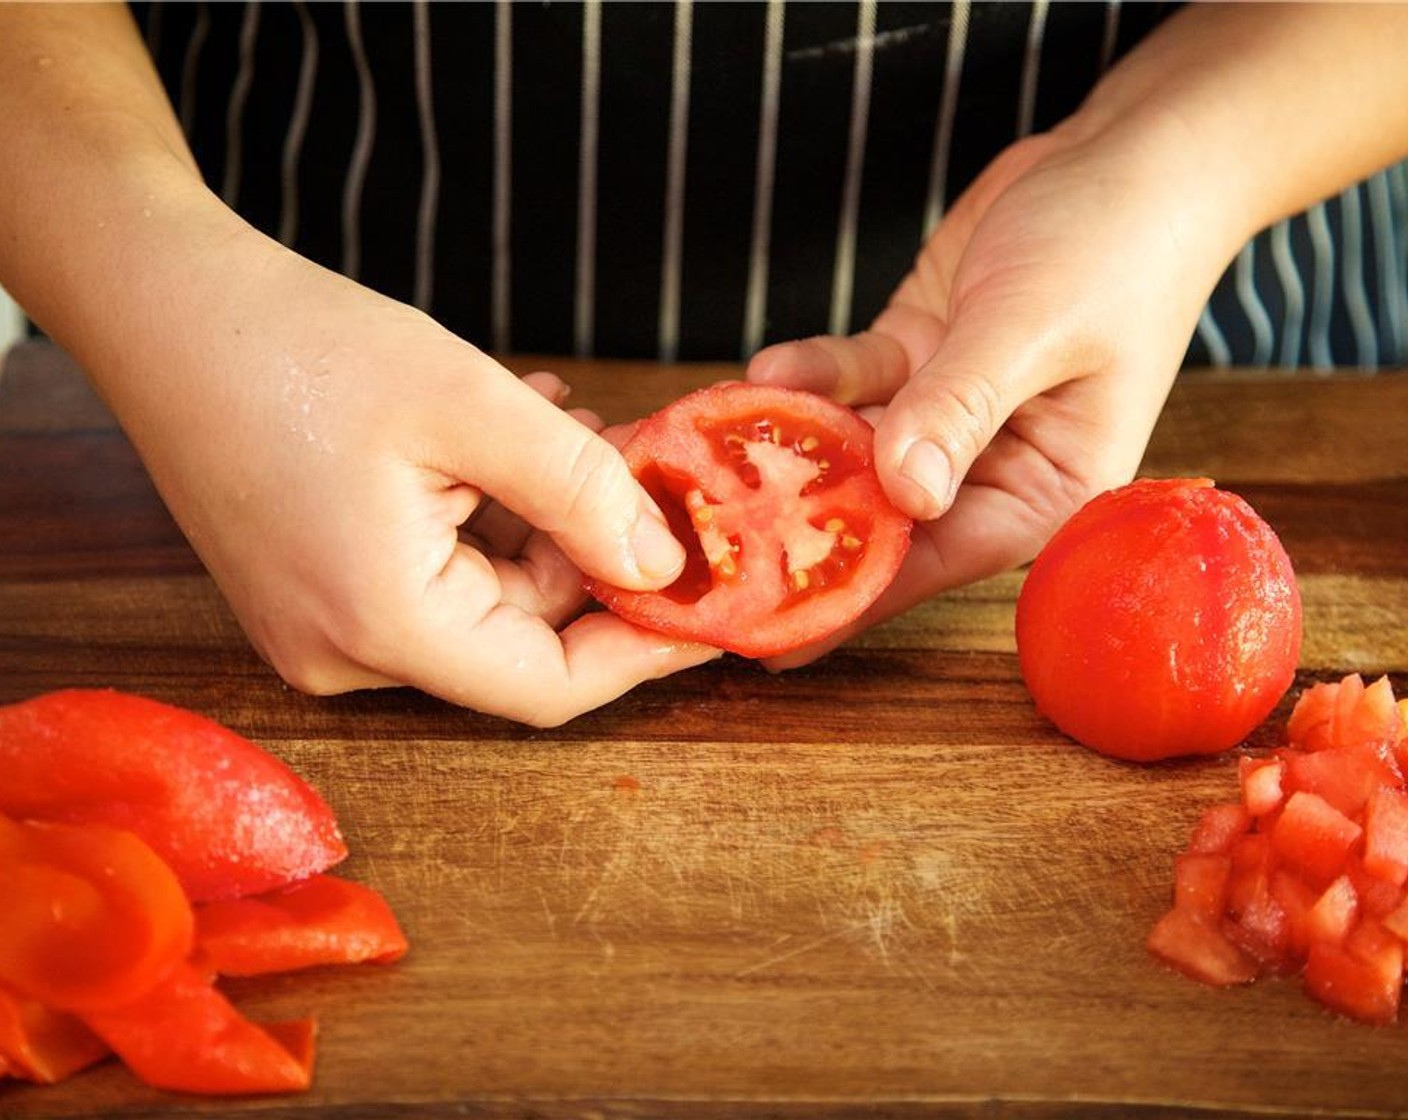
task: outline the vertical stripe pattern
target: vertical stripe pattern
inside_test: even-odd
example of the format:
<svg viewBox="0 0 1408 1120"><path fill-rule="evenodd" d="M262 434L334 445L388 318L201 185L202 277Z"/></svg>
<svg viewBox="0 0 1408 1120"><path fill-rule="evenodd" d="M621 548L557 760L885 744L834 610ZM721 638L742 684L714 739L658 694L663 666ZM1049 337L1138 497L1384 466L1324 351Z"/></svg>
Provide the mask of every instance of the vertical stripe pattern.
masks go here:
<svg viewBox="0 0 1408 1120"><path fill-rule="evenodd" d="M207 0L200 0L197 6L197 15L183 54L181 76L178 97L179 120L185 133L188 137L193 134L197 104L197 78L199 73L201 54L210 30L210 13Z"/></svg>
<svg viewBox="0 0 1408 1120"><path fill-rule="evenodd" d="M682 241L685 203L685 183L691 74L691 36L692 0L676 0L670 121L668 147L662 273L659 313L659 356L662 361L674 362L678 355Z"/></svg>
<svg viewBox="0 0 1408 1120"><path fill-rule="evenodd" d="M414 0L414 57L415 91L422 146L422 182L417 212L415 274L413 301L417 308L428 311L432 304L435 248L435 232L440 182L440 160L432 88L430 37L430 15L426 0Z"/></svg>
<svg viewBox="0 0 1408 1120"><path fill-rule="evenodd" d="M258 0L246 4L239 40L239 68L227 106L226 139L226 151L224 165L224 180L220 196L226 203L234 208L238 203L243 157L243 139L244 111L254 74L255 48L259 27L260 5Z"/></svg>
<svg viewBox="0 0 1408 1120"><path fill-rule="evenodd" d="M583 13L582 62L576 256L576 298L574 318L575 352L580 356L590 356L594 349L595 279L601 43L601 0L586 0Z"/></svg>
<svg viewBox="0 0 1408 1120"><path fill-rule="evenodd" d="M511 139L513 115L512 94L512 0L498 0L496 7L494 94L495 109L494 166L492 225L491 335L493 348L501 354L510 350L511 276L510 243L511 225L512 147Z"/></svg>
<svg viewBox="0 0 1408 1120"><path fill-rule="evenodd" d="M745 360L761 347L765 331L769 248L773 206L785 4L784 0L768 0L766 23L763 76L755 175L753 217L741 358Z"/></svg>
<svg viewBox="0 0 1408 1120"><path fill-rule="evenodd" d="M346 33L356 72L359 96L358 101L356 138L347 173L341 206L343 246L342 272L354 280L359 278L361 269L361 224L362 196L376 134L376 99L375 88L362 37L358 0L345 0Z"/></svg>
<svg viewBox="0 0 1408 1120"><path fill-rule="evenodd" d="M839 220L831 296L829 327L832 334L845 334L850 332L856 249L857 226L869 115L875 29L876 0L861 0L858 13L853 87L844 186Z"/></svg>
<svg viewBox="0 0 1408 1120"><path fill-rule="evenodd" d="M948 32L947 53L943 74L943 85L930 166L927 202L923 225L925 237L931 232L941 219L947 204L946 187L955 116L966 50L969 16L969 0L956 0L952 7Z"/></svg>
<svg viewBox="0 0 1408 1120"><path fill-rule="evenodd" d="M278 238L285 245L293 245L297 237L299 221L298 169L310 114L318 63L318 41L317 30L304 0L296 0L295 7L300 23L302 52L293 109L282 149L281 168L281 202Z"/></svg>
<svg viewBox="0 0 1408 1120"><path fill-rule="evenodd" d="M680 360L745 358L770 341L859 328L880 309L954 199L1005 145L1063 120L1111 66L1177 6L1164 4L871 0L789 5L783 0L552 5L359 4L133 1L133 11L206 179L252 223L305 256L428 312L465 337L500 352L607 354ZM1187 361L1326 368L1408 366L1408 165L1398 165L1260 233L1228 264L1191 338Z"/></svg>
<svg viewBox="0 0 1408 1120"><path fill-rule="evenodd" d="M1048 0L1035 0L1032 7L1024 54L1016 133L1017 137L1024 137L1032 133L1041 63L1042 48L1047 16Z"/></svg>

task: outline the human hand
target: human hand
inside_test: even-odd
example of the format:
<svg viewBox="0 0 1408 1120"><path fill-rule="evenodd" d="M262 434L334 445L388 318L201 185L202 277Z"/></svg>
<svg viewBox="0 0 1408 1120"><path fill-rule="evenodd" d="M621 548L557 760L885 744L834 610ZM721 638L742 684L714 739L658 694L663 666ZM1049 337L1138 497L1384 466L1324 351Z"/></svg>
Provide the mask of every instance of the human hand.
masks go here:
<svg viewBox="0 0 1408 1120"><path fill-rule="evenodd" d="M1196 319L1236 242L1229 223L1205 221L1207 190L1166 156L1158 138L1089 135L1073 126L1020 141L995 160L942 220L887 306L868 330L849 337L824 337L777 345L756 354L747 371L748 380L812 389L858 407L876 424L876 465L891 501L916 519L911 552L893 585L861 621L824 643L773 661L774 668L804 663L859 630L935 594L997 573L1029 560L1061 522L1091 495L1132 477L1188 344Z"/></svg>
<svg viewBox="0 0 1408 1120"><path fill-rule="evenodd" d="M193 331L154 355L143 381L124 377L114 394L119 411L161 492L257 648L290 684L315 694L406 683L475 709L546 727L610 700L639 683L710 659L717 651L648 634L605 612L576 617L583 606L582 570L628 587L659 587L679 573L684 553L612 447L593 432L595 418L558 409L566 387L549 373L517 377L422 315L298 258L250 231L226 247L218 289L191 285L182 292Z"/></svg>

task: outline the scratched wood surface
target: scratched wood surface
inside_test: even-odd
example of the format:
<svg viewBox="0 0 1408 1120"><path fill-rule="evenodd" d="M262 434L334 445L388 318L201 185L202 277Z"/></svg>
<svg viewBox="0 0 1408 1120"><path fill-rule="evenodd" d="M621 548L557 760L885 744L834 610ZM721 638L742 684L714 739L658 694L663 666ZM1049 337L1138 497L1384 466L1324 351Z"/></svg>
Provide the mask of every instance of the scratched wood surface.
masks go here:
<svg viewBox="0 0 1408 1120"><path fill-rule="evenodd" d="M736 658L652 685L554 732L531 732L402 690L317 700L288 691L260 664L155 496L128 444L64 357L39 343L13 351L0 381L0 703L67 685L119 686L200 710L254 738L319 785L339 813L354 852L345 870L383 889L402 917L414 947L402 965L243 982L231 991L256 1018L316 1013L323 1028L315 1089L298 1099L205 1101L151 1092L109 1063L55 1089L0 1086L0 1117L330 1116L341 1117L1159 1117L1221 1115L1408 1115L1408 1024L1373 1030L1328 1016L1287 981L1216 993L1163 971L1145 955L1143 937L1168 900L1171 859L1202 807L1234 790L1235 757L1141 768L1112 763L1071 745L1034 714L1017 672L1010 627L1020 573L998 577L912 612L806 669L776 677ZM1247 497L1281 534L1302 580L1307 630L1300 683L1357 670L1408 684L1408 377L1291 379L1188 374L1173 395L1144 465L1147 474L1207 474ZM737 372L726 367L585 366L559 361L583 403L625 420L694 385Z"/></svg>

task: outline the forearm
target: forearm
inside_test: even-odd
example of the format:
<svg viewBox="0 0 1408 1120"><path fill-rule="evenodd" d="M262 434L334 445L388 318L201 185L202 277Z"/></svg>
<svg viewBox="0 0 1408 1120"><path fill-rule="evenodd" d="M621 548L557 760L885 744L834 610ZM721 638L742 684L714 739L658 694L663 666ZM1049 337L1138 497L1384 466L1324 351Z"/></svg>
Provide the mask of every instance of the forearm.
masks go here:
<svg viewBox="0 0 1408 1120"><path fill-rule="evenodd" d="M1259 230L1408 155L1408 4L1230 4L1196 4L1177 14L1113 69L1070 123L1079 133L1121 145L1159 145L1172 172L1214 199L1217 214L1207 218L1237 245Z"/></svg>
<svg viewBox="0 0 1408 1120"><path fill-rule="evenodd" d="M201 276L212 247L246 235L247 229L204 185L129 14L122 6L0 4L0 280L44 329L75 354L94 376L115 373L116 355L144 351L168 330L176 309L214 294L202 292Z"/></svg>

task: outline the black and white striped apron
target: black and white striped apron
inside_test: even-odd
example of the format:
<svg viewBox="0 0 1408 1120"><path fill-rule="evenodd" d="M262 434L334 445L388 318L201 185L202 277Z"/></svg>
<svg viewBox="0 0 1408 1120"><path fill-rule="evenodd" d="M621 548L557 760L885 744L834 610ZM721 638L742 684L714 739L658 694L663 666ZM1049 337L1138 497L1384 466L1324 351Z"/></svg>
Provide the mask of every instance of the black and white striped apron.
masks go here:
<svg viewBox="0 0 1408 1120"><path fill-rule="evenodd" d="M735 361L776 340L862 328L881 308L947 204L1010 141L1068 116L1105 70L1169 12L1168 4L1075 3L763 2L349 3L151 3L134 8L207 180L250 221L311 258L424 310L464 337L496 351ZM1408 178L1398 165L1263 233L1244 249L1220 283L1189 347L1190 363L1380 368L1408 361Z"/></svg>

